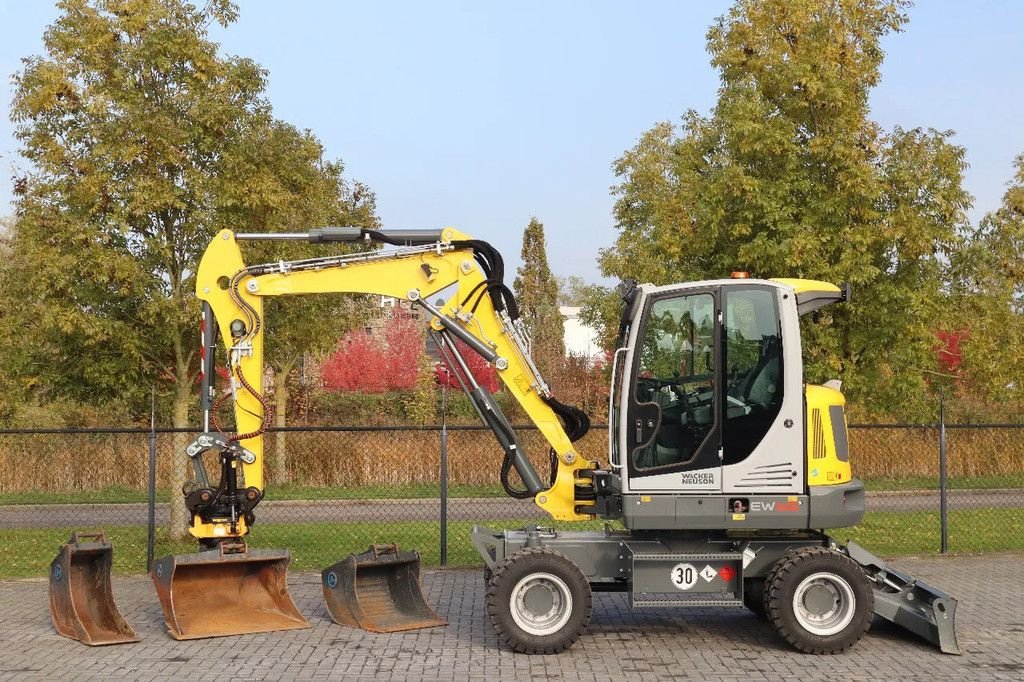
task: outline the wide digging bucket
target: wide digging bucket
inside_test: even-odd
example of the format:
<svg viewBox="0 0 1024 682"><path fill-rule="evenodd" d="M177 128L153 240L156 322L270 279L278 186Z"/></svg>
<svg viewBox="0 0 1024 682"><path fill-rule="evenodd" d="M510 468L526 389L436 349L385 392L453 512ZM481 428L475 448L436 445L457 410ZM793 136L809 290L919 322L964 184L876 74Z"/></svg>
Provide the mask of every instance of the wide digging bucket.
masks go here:
<svg viewBox="0 0 1024 682"><path fill-rule="evenodd" d="M363 554L354 554L322 571L322 586L327 608L335 623L363 629L371 632L384 633L439 626L448 624L425 602L420 581L420 557L417 551L399 552L397 545L373 545Z"/></svg>
<svg viewBox="0 0 1024 682"><path fill-rule="evenodd" d="M229 553L222 544L220 549L190 554L164 557L155 563L152 574L170 637L181 640L307 628L311 626L294 605L287 588L287 570L291 554L286 550L241 550Z"/></svg>
<svg viewBox="0 0 1024 682"><path fill-rule="evenodd" d="M75 532L51 564L49 576L49 591L51 619L58 633L91 646L136 642L140 639L133 629L122 617L115 604L111 590L112 545L106 541L103 533L85 534ZM87 538L92 541L83 542Z"/></svg>

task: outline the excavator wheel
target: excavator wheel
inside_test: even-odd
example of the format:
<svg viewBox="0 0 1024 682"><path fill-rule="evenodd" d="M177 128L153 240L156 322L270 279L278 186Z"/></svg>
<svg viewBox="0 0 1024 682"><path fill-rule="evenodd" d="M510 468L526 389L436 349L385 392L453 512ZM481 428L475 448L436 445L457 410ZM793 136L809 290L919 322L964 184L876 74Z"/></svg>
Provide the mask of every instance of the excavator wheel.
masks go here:
<svg viewBox="0 0 1024 682"><path fill-rule="evenodd" d="M860 640L868 629L874 612L873 592L863 571L849 556L825 547L815 546L790 550L772 568L765 580L765 608L768 621L775 631L798 651L816 654L835 654L847 650Z"/></svg>
<svg viewBox="0 0 1024 682"><path fill-rule="evenodd" d="M589 623L592 612L592 596L589 583L580 569L564 555L550 548L525 548L507 557L495 566L487 588L486 601L489 617L501 640L518 652L532 654L553 654L568 648L578 639Z"/></svg>

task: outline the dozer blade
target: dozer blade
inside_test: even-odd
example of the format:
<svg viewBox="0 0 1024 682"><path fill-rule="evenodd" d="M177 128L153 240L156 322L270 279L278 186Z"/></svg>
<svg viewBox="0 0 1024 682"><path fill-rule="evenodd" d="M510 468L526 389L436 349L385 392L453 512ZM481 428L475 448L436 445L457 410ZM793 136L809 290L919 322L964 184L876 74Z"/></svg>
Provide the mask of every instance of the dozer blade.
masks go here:
<svg viewBox="0 0 1024 682"><path fill-rule="evenodd" d="M115 604L111 590L112 545L106 541L103 533L85 534L75 532L50 565L49 584L50 614L57 633L92 646L137 642L139 638L133 629L122 617ZM81 542L87 537L91 542Z"/></svg>
<svg viewBox="0 0 1024 682"><path fill-rule="evenodd" d="M286 550L245 550L244 545L234 551L227 551L223 543L220 548L187 555L166 556L155 563L152 574L170 637L183 640L311 627L294 605L287 588L287 570L291 554Z"/></svg>
<svg viewBox="0 0 1024 682"><path fill-rule="evenodd" d="M886 565L883 561L855 543L850 541L846 547L848 555L863 568L873 583L875 614L914 633L939 648L942 652L957 655L961 654L956 638L955 623L956 599L908 575Z"/></svg>
<svg viewBox="0 0 1024 682"><path fill-rule="evenodd" d="M447 625L425 601L420 582L420 557L417 551L399 552L397 545L373 545L365 553L352 555L322 571L323 592L328 610L335 623L363 629L371 632L384 633Z"/></svg>

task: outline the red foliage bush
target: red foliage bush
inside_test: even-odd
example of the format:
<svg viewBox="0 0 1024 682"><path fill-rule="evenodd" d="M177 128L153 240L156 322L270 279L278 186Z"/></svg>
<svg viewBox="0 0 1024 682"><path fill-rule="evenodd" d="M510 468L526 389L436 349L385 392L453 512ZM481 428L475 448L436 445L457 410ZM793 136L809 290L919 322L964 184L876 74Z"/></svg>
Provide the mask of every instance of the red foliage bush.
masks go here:
<svg viewBox="0 0 1024 682"><path fill-rule="evenodd" d="M941 371L951 374L958 374L963 361L962 342L970 336L967 330L958 331L939 331L935 332L938 342L936 350L936 355Z"/></svg>
<svg viewBox="0 0 1024 682"><path fill-rule="evenodd" d="M456 346L466 363L477 383L493 394L501 388L501 383L494 368L481 356L462 341L456 339ZM457 379L452 373L456 369L447 367L443 361L435 364L435 377L439 384L458 390L462 388Z"/></svg>
<svg viewBox="0 0 1024 682"><path fill-rule="evenodd" d="M326 358L321 367L321 377L324 387L329 390L358 392L372 394L411 389L415 386L421 358L424 352L422 331L415 321L397 317L389 321L383 338L375 337L363 330L350 332L343 337L333 353Z"/></svg>

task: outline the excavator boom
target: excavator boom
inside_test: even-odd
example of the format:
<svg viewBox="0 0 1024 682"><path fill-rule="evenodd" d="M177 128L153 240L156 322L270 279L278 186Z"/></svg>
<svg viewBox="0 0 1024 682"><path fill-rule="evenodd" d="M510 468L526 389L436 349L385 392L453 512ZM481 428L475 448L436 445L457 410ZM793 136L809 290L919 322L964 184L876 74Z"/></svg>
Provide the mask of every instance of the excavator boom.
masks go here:
<svg viewBox="0 0 1024 682"><path fill-rule="evenodd" d="M288 597L286 580L287 552L251 553L243 545L264 490L263 435L270 421L270 408L264 396L264 298L329 293L375 294L404 299L422 307L430 317L430 334L506 453L501 479L510 495L532 498L556 520L591 519L585 480L576 475L597 465L582 460L571 443L584 434L589 423L584 413L556 401L530 356L528 338L512 296L503 283L503 265L498 251L453 229L385 232L342 227L292 234L235 234L227 229L218 234L205 253L197 271L197 296L203 301L201 403L204 431L188 448L194 475L185 492L191 519L189 532L208 550L191 555L166 558L156 563L153 576L171 635L180 639L308 626ZM324 571L324 591L333 619L379 632L444 624L424 601L419 585L419 553L378 552L373 547L369 553L352 556ZM494 364L508 391L516 398L550 445L553 465L547 481L539 475L494 398L476 382L460 352L461 343ZM389 248L298 260L249 265L243 261L239 241L298 240L326 244L378 243ZM213 383L218 339L225 345L231 393L218 397ZM229 394L234 400L235 433L222 433L217 427L218 407ZM441 290L455 291L440 308L429 302ZM514 469L522 487L509 480Z"/></svg>

